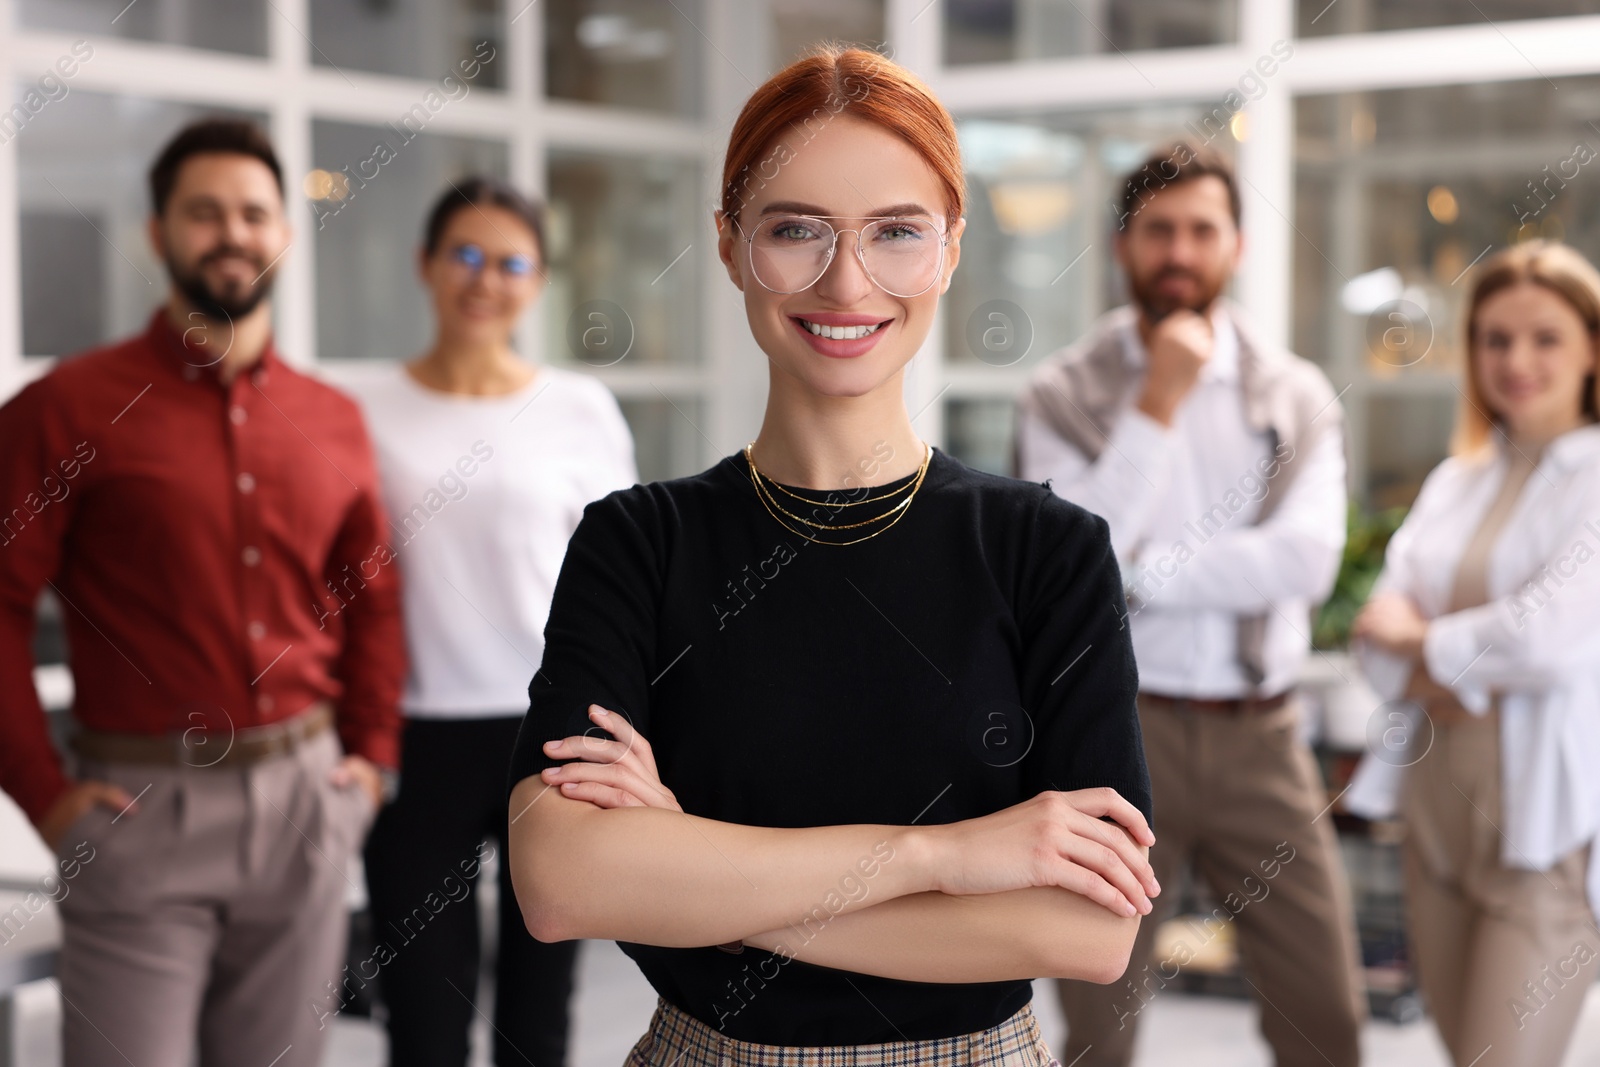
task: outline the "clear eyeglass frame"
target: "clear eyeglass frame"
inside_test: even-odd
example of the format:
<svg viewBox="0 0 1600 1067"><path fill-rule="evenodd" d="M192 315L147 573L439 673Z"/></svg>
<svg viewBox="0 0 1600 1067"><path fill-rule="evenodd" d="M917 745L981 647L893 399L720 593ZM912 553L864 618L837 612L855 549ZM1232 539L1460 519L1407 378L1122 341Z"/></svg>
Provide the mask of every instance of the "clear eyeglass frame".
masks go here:
<svg viewBox="0 0 1600 1067"><path fill-rule="evenodd" d="M947 226L942 226L929 216L907 215L875 216L844 216L814 215L785 212L772 212L760 216L747 234L736 217L731 219L746 247L747 259L751 265L751 273L764 288L779 295L791 295L810 288L825 275L836 257L839 238L845 233L854 231L856 238L854 245L857 259L868 278L887 294L904 299L920 296L934 286L942 275L949 235ZM905 220L931 223L939 235L938 260L929 282L914 292L897 293L885 286L873 274L866 261L863 233L872 223ZM833 234L826 256L817 275L804 285L794 289L778 289L762 278L754 263L753 241L756 233L768 219L795 218L822 222ZM855 228L835 228L830 220L858 220L868 224Z"/></svg>

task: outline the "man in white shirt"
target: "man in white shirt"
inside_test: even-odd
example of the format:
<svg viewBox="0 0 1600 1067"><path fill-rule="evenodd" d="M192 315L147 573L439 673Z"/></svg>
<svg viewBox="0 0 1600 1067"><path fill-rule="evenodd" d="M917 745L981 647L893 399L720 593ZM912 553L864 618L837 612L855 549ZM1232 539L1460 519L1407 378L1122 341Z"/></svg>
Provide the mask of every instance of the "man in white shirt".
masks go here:
<svg viewBox="0 0 1600 1067"><path fill-rule="evenodd" d="M1125 184L1114 247L1134 301L1104 316L1084 339L1043 363L1019 403L1017 473L1106 518L1122 569L1140 678L1139 712L1152 781L1158 841L1150 854L1158 879L1172 890L1185 863L1208 885L1218 907L1151 954L1168 894L1142 925L1127 975L1109 986L1062 981L1059 992L1070 1030L1063 1061L1082 1067L1124 1067L1130 1062L1140 1010L1231 927L1278 1067L1348 1067L1359 1062L1359 1032L1365 1009L1351 904L1320 773L1296 728L1295 684L1309 649L1311 610L1331 591L1344 544L1346 501L1341 408L1325 376L1310 363L1252 336L1238 309L1220 296L1241 257L1240 200L1231 167L1217 156L1181 143L1151 156Z"/></svg>

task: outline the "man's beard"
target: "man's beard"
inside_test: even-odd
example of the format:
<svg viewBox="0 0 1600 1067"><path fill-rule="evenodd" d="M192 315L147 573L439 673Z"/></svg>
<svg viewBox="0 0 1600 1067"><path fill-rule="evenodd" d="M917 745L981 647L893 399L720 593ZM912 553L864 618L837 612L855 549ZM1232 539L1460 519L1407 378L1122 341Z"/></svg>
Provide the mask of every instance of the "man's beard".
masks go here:
<svg viewBox="0 0 1600 1067"><path fill-rule="evenodd" d="M219 291L207 283L204 273L205 264L227 255L243 256L260 266L258 258L238 248L223 246L208 253L190 267L183 266L169 255L165 262L168 273L173 283L195 310L208 320L232 322L249 314L270 294L274 278L273 272L263 271L253 282L229 286L225 291Z"/></svg>
<svg viewBox="0 0 1600 1067"><path fill-rule="evenodd" d="M1221 294L1227 283L1226 274L1214 279L1208 279L1201 273L1179 268L1164 268L1147 277L1141 277L1129 272L1129 285L1133 299L1150 322L1157 322L1180 308L1204 314ZM1167 276L1187 276L1198 284L1198 296L1187 301L1170 296L1160 290L1159 285Z"/></svg>

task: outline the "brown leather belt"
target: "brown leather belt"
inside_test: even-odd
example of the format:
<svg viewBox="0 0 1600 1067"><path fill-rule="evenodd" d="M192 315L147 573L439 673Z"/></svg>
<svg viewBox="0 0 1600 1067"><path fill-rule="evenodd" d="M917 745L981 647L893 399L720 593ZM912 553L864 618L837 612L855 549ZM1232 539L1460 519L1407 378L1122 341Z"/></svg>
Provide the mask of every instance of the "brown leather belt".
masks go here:
<svg viewBox="0 0 1600 1067"><path fill-rule="evenodd" d="M1284 707L1292 697L1294 691L1290 690L1268 697L1247 697L1235 699L1204 699L1172 696L1146 691L1140 691L1138 698L1141 703L1150 702L1167 710L1200 712L1213 715L1242 716L1266 714Z"/></svg>
<svg viewBox="0 0 1600 1067"><path fill-rule="evenodd" d="M155 735L80 729L71 740L72 748L84 759L105 763L184 764L199 767L249 765L277 755L287 754L333 725L333 706L322 700L293 717L266 725L226 730L209 730L197 727L180 732Z"/></svg>

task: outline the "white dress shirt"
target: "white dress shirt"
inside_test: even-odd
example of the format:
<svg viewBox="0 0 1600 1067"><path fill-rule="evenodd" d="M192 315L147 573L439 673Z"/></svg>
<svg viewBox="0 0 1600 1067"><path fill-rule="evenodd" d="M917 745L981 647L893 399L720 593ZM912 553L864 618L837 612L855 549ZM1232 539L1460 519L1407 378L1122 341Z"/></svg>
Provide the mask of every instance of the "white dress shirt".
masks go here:
<svg viewBox="0 0 1600 1067"><path fill-rule="evenodd" d="M1138 592L1140 604L1130 610L1141 688L1169 695L1219 699L1244 696L1251 688L1238 660L1237 618L1267 612L1263 693L1274 694L1294 686L1310 646L1310 607L1329 593L1342 555L1346 524L1345 462L1341 434L1324 433L1304 458L1286 495L1264 524L1254 525L1273 458L1269 435L1248 428L1240 384L1238 336L1226 312L1213 313L1214 349L1169 428L1134 407L1139 388L1133 389L1098 460L1093 463L1039 419L1019 414L1020 475L1031 482L1049 479L1056 493L1106 518L1126 583ZM1122 334L1128 360L1142 370L1148 359L1136 324Z"/></svg>
<svg viewBox="0 0 1600 1067"><path fill-rule="evenodd" d="M522 715L528 707L527 689L544 654L543 629L567 544L588 502L637 482L631 434L614 397L600 381L571 370L543 365L528 386L502 397L449 394L423 387L398 364L380 376L347 386L361 402L374 445L395 552L400 567L410 669L402 700L403 713L414 719Z"/></svg>
<svg viewBox="0 0 1600 1067"><path fill-rule="evenodd" d="M1511 868L1542 870L1594 837L1600 826L1600 426L1587 426L1560 436L1546 446L1491 551L1486 572L1488 603L1446 614L1457 564L1506 477L1506 446L1498 443L1487 456L1448 458L1428 476L1407 518L1391 540L1375 591L1407 594L1431 621L1422 656L1430 677L1451 689L1470 713L1487 714L1493 693L1501 697L1502 812L1493 813L1503 840L1502 863ZM1427 756L1421 746L1432 738L1414 704L1393 704L1377 709L1374 747L1364 759L1344 800L1351 811L1373 818L1395 815L1404 768ZM1368 681L1385 701L1400 701L1411 679L1412 662L1359 642L1357 650ZM1591 905L1600 916L1600 854L1592 854L1587 886Z"/></svg>

